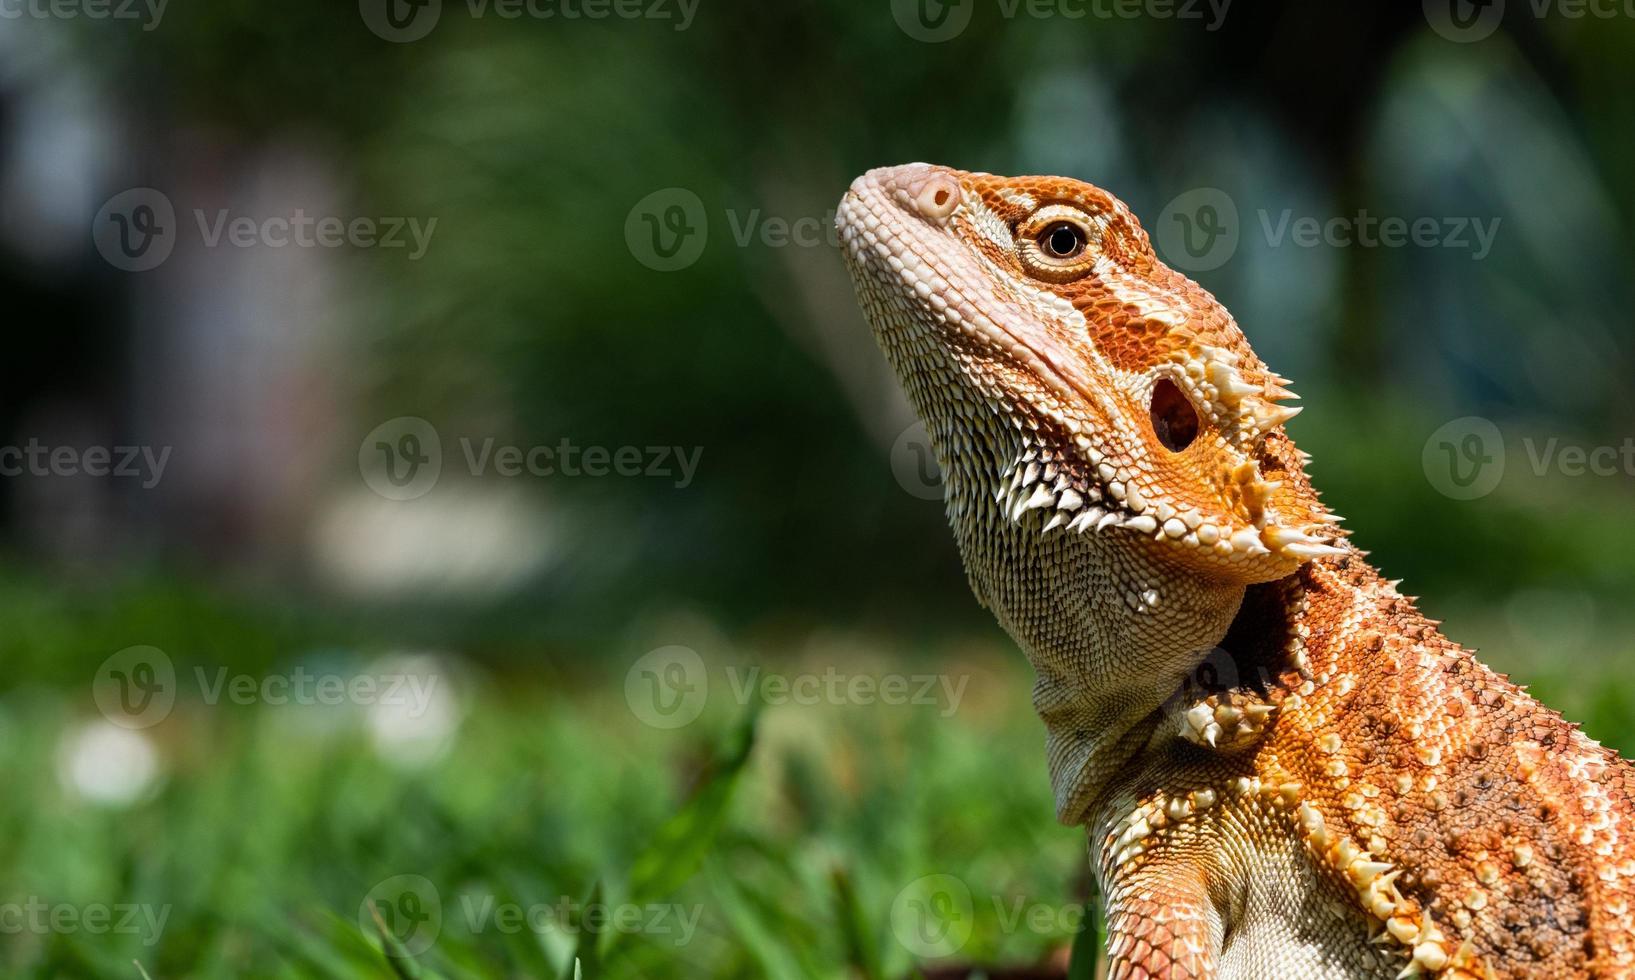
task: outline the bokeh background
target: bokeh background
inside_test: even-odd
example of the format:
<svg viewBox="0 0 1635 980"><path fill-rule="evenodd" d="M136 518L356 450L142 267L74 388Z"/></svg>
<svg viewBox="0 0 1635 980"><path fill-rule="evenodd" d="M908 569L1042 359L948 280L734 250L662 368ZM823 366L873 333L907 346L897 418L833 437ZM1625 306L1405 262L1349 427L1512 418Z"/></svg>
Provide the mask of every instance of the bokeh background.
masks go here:
<svg viewBox="0 0 1635 980"><path fill-rule="evenodd" d="M1003 173L1061 173L1097 182L1129 201L1171 261L1222 297L1271 366L1293 379L1308 411L1290 425L1327 497L1379 563L1464 642L1625 754L1635 751L1635 383L1631 220L1635 214L1635 11L1615 3L1429 0L1423 5L1147 2L599 0L211 0L0 5L0 279L9 348L0 365L0 445L35 455L0 455L0 745L0 973L21 977L562 977L670 977L1057 977L1089 969L1096 939L1082 834L1054 824L1026 664L968 594L916 428L860 317L829 231L840 193L865 168L920 159ZM503 474L498 451L567 446L627 460L623 470ZM265 220L401 223L395 248L362 231L291 245ZM1423 240L1386 242L1366 229L1378 218L1427 223Z"/></svg>

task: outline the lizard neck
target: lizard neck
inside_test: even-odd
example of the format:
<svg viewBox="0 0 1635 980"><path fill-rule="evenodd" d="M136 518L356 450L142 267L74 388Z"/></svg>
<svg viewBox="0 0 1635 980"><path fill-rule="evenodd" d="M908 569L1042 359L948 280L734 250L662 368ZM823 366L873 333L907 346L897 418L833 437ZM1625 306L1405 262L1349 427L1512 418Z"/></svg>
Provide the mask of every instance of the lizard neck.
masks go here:
<svg viewBox="0 0 1635 980"><path fill-rule="evenodd" d="M973 591L1027 655L1037 673L1033 702L1047 729L1048 761L1059 821L1077 825L1111 780L1147 742L1165 704L1225 636L1244 596L1244 586L1207 581L1173 566L1134 532L1078 533L1061 528L1042 530L1052 515L1048 509L1029 510L1014 519L998 479L1028 453L1028 437L1013 430L1010 438L989 440L990 451L943 455L949 515Z"/></svg>

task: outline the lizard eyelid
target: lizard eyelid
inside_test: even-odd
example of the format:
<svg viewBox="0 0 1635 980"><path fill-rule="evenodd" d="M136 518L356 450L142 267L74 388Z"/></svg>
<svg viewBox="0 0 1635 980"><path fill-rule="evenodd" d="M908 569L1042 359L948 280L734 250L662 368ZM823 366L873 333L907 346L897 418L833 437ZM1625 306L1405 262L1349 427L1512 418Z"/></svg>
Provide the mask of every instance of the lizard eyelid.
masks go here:
<svg viewBox="0 0 1635 980"><path fill-rule="evenodd" d="M1089 272L1093 265L1093 252L1099 240L1099 226L1082 210L1068 205L1054 204L1038 209L1017 227L1017 254L1025 270L1036 278L1058 283L1072 281Z"/></svg>

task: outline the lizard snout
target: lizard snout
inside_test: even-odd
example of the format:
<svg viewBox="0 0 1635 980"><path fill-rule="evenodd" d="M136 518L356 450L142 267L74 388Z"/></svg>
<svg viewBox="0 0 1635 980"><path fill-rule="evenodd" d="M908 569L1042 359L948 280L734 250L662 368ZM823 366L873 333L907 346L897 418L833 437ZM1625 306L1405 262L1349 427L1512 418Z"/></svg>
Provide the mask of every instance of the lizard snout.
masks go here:
<svg viewBox="0 0 1635 980"><path fill-rule="evenodd" d="M945 168L925 163L912 163L893 167L877 168L866 173L855 182L852 189L856 193L866 188L885 195L900 207L939 226L943 225L963 201L963 192L959 182L953 174Z"/></svg>

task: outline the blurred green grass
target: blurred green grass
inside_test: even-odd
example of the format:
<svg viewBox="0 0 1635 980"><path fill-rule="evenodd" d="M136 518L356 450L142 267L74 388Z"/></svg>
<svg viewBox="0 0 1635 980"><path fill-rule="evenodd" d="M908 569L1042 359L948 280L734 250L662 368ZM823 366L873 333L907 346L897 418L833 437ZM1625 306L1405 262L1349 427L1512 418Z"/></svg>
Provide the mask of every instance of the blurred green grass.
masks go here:
<svg viewBox="0 0 1635 980"><path fill-rule="evenodd" d="M104 729L89 677L13 685L0 701L0 730L12 752L7 804L0 807L0 902L73 907L138 905L164 922L160 935L22 929L0 947L0 970L10 977L136 977L135 960L153 977L384 977L397 975L360 910L373 888L407 874L432 883L443 911L436 942L413 959L428 976L560 976L577 944L558 911L601 888L609 905L677 909L656 934L602 935L605 976L907 976L916 960L892 929L892 907L908 885L928 875L954 875L972 890L974 919L957 961L1022 965L1064 955L1086 895L1082 836L1055 824L1021 666L989 638L898 659L853 637L833 640L773 669L785 676L819 675L837 662L843 672L959 675L967 681L958 704L781 704L763 710L735 792L722 793L749 708L730 683L743 651L710 661L711 695L701 718L674 732L645 726L626 702L624 670L642 650L606 650L601 665L567 686L491 672L444 654L460 693L461 723L446 756L409 765L371 740L367 718L351 707L206 704L184 679L175 709L158 725L126 737L145 740L161 761L156 784L133 801L93 802L65 775L66 757L86 729ZM273 675L293 668L270 649L330 648L334 639L275 610L251 608L214 587L158 586L147 577L122 599L99 592L100 616L83 616L62 592L10 580L0 607L31 631L12 646L67 651L142 636L168 643L179 677L222 663ZM534 925L509 932L479 910L511 904L535 913ZM712 797L722 804L719 821L696 814ZM696 927L681 941L679 922L696 915Z"/></svg>

